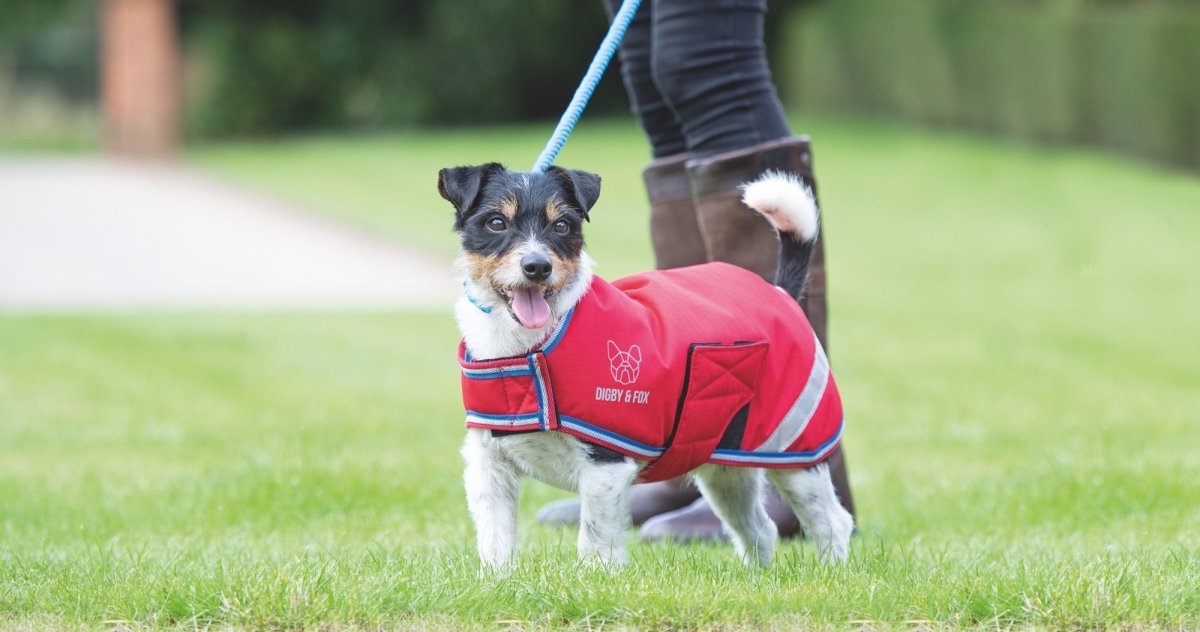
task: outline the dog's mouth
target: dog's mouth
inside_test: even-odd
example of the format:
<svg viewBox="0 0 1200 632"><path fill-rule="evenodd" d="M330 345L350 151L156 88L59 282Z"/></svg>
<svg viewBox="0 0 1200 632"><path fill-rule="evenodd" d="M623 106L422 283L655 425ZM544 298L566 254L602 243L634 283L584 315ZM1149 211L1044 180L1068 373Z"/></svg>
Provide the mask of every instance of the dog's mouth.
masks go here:
<svg viewBox="0 0 1200 632"><path fill-rule="evenodd" d="M519 324L528 329L538 329L544 327L549 320L551 311L548 300L553 292L547 288L539 286L518 286L506 289L495 288L497 293L507 302L510 313Z"/></svg>

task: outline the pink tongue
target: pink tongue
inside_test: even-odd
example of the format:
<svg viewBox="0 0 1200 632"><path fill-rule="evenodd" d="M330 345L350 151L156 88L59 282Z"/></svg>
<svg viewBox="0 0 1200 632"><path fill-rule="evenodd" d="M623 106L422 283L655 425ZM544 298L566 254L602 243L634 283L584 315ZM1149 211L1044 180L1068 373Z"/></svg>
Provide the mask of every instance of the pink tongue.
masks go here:
<svg viewBox="0 0 1200 632"><path fill-rule="evenodd" d="M550 313L550 308L544 296L544 291L538 288L517 288L513 290L512 309L522 326L532 329L541 328L547 323Z"/></svg>

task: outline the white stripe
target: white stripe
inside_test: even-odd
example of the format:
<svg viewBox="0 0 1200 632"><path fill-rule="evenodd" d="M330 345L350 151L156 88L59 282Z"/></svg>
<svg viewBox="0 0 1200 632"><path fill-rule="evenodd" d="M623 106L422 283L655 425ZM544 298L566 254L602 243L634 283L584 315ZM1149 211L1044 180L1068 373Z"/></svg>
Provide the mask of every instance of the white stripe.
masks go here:
<svg viewBox="0 0 1200 632"><path fill-rule="evenodd" d="M487 375L503 373L508 373L515 376L523 373L528 374L530 371L528 365L521 366L513 365L508 366L485 368L478 369L470 368L462 368L463 373L469 376L478 375Z"/></svg>
<svg viewBox="0 0 1200 632"><path fill-rule="evenodd" d="M503 427L508 427L539 422L539 414L533 414L515 417L508 419L495 419L482 417L468 413L466 416L467 421L481 425Z"/></svg>
<svg viewBox="0 0 1200 632"><path fill-rule="evenodd" d="M617 438L610 435L594 431L589 428L574 424L567 420L560 418L560 425L571 429L593 438L602 443L621 447L634 453L648 457L655 457L661 454L663 450L652 451L621 441Z"/></svg>
<svg viewBox="0 0 1200 632"><path fill-rule="evenodd" d="M829 375L829 365L828 358L814 334L815 346L813 367L804 388L782 420L772 433L754 452L783 452L800 437L816 411L825 391Z"/></svg>
<svg viewBox="0 0 1200 632"><path fill-rule="evenodd" d="M540 425L543 429L547 429L551 426L547 404L545 391L548 385L541 379L540 364L536 355L531 356L532 363L531 372L535 389L538 399Z"/></svg>

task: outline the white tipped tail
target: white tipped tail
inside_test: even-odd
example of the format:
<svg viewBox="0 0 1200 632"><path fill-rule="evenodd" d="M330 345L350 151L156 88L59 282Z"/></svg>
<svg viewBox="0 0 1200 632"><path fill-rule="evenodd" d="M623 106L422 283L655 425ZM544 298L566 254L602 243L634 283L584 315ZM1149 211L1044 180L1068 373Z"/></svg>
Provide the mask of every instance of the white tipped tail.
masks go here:
<svg viewBox="0 0 1200 632"><path fill-rule="evenodd" d="M818 210L813 190L796 176L785 172L768 171L756 180L743 186L743 202L765 217L778 232L780 237L779 258L774 282L798 301L802 299L807 281L809 265L817 245L819 225Z"/></svg>
<svg viewBox="0 0 1200 632"><path fill-rule="evenodd" d="M815 238L818 228L818 213L816 203L811 189L797 177L788 173L776 171L768 171L756 180L743 186L742 202L761 214L782 234L790 235L798 241L807 242Z"/></svg>

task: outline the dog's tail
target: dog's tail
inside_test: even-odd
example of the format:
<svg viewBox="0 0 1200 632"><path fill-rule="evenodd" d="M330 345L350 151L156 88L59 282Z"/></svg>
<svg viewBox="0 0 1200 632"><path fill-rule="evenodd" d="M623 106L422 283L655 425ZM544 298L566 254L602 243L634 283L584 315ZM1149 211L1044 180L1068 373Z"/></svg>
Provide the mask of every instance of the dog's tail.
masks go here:
<svg viewBox="0 0 1200 632"><path fill-rule="evenodd" d="M763 215L778 232L781 244L775 283L798 301L803 297L809 265L817 240L819 229L819 213L812 189L794 174L777 171L767 171L760 178L743 186L743 203Z"/></svg>

